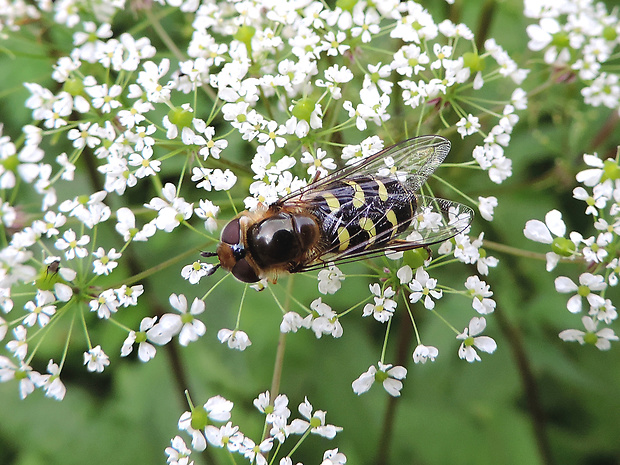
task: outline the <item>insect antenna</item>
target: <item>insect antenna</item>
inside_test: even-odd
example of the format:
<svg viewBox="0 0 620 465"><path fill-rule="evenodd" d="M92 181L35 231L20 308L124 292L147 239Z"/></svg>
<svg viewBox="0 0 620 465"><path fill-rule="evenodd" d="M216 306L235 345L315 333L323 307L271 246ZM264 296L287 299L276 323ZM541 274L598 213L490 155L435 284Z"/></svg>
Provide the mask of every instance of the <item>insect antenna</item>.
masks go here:
<svg viewBox="0 0 620 465"><path fill-rule="evenodd" d="M211 276L220 266L219 262L218 264L215 264L211 269L207 271L206 276Z"/></svg>
<svg viewBox="0 0 620 465"><path fill-rule="evenodd" d="M217 256L217 252L203 251L199 254L203 257L207 258ZM206 276L210 276L215 273L215 271L222 265L218 263L212 266L207 272Z"/></svg>

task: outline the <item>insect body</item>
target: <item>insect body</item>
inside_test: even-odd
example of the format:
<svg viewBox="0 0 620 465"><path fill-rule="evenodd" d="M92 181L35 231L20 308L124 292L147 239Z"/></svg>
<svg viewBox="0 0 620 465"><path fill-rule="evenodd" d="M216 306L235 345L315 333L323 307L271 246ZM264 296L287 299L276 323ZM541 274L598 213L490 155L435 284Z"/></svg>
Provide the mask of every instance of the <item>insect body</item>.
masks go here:
<svg viewBox="0 0 620 465"><path fill-rule="evenodd" d="M321 253L337 254L347 252L349 256L353 251L376 250L406 230L416 209L415 196L400 181L384 176L353 176L347 179L335 181L325 186L324 190L313 195L311 210L321 227L325 239L320 245Z"/></svg>
<svg viewBox="0 0 620 465"><path fill-rule="evenodd" d="M449 141L439 136L423 136L404 141L311 183L303 188L255 212L244 211L228 223L223 230L216 253L203 252L204 256L217 255L221 266L242 282L255 282L265 278L275 279L279 274L301 272L324 267L329 264L358 260L390 251L403 251L435 244L450 238L467 228L474 215L469 207L454 202L421 195L417 193L426 180L444 160L450 148Z"/></svg>

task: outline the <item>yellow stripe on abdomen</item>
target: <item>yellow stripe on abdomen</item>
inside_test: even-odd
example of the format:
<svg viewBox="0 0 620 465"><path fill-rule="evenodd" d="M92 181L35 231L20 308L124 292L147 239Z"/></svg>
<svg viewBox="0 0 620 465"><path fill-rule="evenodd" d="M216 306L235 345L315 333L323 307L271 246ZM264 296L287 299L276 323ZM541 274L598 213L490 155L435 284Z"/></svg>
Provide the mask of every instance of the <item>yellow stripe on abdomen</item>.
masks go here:
<svg viewBox="0 0 620 465"><path fill-rule="evenodd" d="M344 227L339 227L338 229L337 238L339 242L339 245L338 250L341 252L345 251L349 246L350 244L350 235L348 230Z"/></svg>
<svg viewBox="0 0 620 465"><path fill-rule="evenodd" d="M350 180L344 180L344 184L345 183L351 186L354 190L354 194L352 200L354 208L358 209L362 207L365 203L365 195L360 184L354 181Z"/></svg>

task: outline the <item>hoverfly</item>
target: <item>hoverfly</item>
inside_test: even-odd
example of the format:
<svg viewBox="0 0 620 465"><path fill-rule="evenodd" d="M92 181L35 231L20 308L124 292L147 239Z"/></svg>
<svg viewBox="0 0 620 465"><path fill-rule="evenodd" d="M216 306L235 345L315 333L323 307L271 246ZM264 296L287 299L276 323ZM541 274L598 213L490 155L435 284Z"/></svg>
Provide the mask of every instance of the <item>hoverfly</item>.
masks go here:
<svg viewBox="0 0 620 465"><path fill-rule="evenodd" d="M260 207L256 212L244 211L231 220L222 230L221 239L216 252L202 252L203 257L218 256L220 263L212 269L211 274L219 266L232 273L238 280L248 283L268 278L275 282L278 275L319 269L333 263L350 262L392 251L404 251L427 246L447 240L466 229L472 221L473 209L459 203L417 194L427 179L444 160L450 150L450 141L440 136L432 135L413 138L399 143L321 178L267 206Z"/></svg>

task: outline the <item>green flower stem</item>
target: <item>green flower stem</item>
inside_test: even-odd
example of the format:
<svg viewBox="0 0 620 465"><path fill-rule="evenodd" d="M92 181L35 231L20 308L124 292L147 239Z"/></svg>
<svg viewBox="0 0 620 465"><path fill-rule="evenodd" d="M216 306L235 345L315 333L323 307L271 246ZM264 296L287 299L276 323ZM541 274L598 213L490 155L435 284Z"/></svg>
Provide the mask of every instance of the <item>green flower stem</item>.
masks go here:
<svg viewBox="0 0 620 465"><path fill-rule="evenodd" d="M124 330L128 333L132 331L132 329L125 325L111 318L106 319L111 323Z"/></svg>
<svg viewBox="0 0 620 465"><path fill-rule="evenodd" d="M278 441L279 442L276 442L275 452L272 448L272 453L269 455L273 455L272 456L269 462L269 465L273 465L275 460L278 455L279 451L283 444Z"/></svg>
<svg viewBox="0 0 620 465"><path fill-rule="evenodd" d="M310 433L311 429L311 427L309 427L304 434L298 441L292 449L287 456L290 457L293 455L293 454L303 442L307 437Z"/></svg>
<svg viewBox="0 0 620 465"><path fill-rule="evenodd" d="M482 50L492 24L495 11L496 7L496 0L487 0L482 7L478 29L475 35L476 39L475 45L478 50Z"/></svg>
<svg viewBox="0 0 620 465"><path fill-rule="evenodd" d="M434 315L447 325L455 334L462 334L438 312L434 310L432 313Z"/></svg>
<svg viewBox="0 0 620 465"><path fill-rule="evenodd" d="M610 112L606 120L601 127L601 128L596 134L591 143L590 142L591 151L596 151L595 147L602 147L611 137L613 141L613 139L617 134L617 128L620 117L617 111L612 111L614 112ZM616 157L617 162L620 155L620 145Z"/></svg>
<svg viewBox="0 0 620 465"><path fill-rule="evenodd" d="M452 125L447 122L443 114L443 107L438 114L441 121L444 125L444 127L449 128L452 126Z"/></svg>
<svg viewBox="0 0 620 465"><path fill-rule="evenodd" d="M80 320L81 321L87 343L89 350L92 349L92 345L89 334L87 326L84 315L83 309L80 306L79 310Z"/></svg>
<svg viewBox="0 0 620 465"><path fill-rule="evenodd" d="M184 61L188 59L183 52L178 48L176 43L169 35L166 30L162 26L159 18L154 14L152 9L147 7L142 10L145 14L149 24L155 31L159 37L164 43L172 53L179 61Z"/></svg>
<svg viewBox="0 0 620 465"><path fill-rule="evenodd" d="M492 250L508 254L510 255L533 259L542 261L546 261L546 255L541 253L532 252L492 241L486 240L486 238L483 242L483 246L485 249ZM562 263L580 263L584 261L581 259L572 259L564 257L561 257L559 261Z"/></svg>
<svg viewBox="0 0 620 465"><path fill-rule="evenodd" d="M243 305L247 291L248 287L247 283L244 287L244 289L239 306L239 309L235 326L235 330L238 330L240 327L240 322L242 310Z"/></svg>
<svg viewBox="0 0 620 465"><path fill-rule="evenodd" d="M153 14L151 8L144 8L149 24L153 27L160 38L169 48L169 49L179 61L186 61L187 59L186 55L178 48L172 38L168 34L159 21L159 16L166 16L163 14L158 16ZM213 102L217 102L217 93L207 84L203 84L201 87Z"/></svg>
<svg viewBox="0 0 620 465"><path fill-rule="evenodd" d="M8 236L6 233L6 229L3 222L0 222L0 245L3 249L4 248L8 245Z"/></svg>
<svg viewBox="0 0 620 465"><path fill-rule="evenodd" d="M191 160L195 157L197 153L195 151L191 151L189 154L190 156L185 157L183 166L179 175L179 179L177 185L177 196L180 196L180 192L185 175L188 166Z"/></svg>
<svg viewBox="0 0 620 465"><path fill-rule="evenodd" d="M339 314L338 313L338 318L340 318L346 315L358 307L359 307L369 301L373 298L373 295L370 295L370 296L350 307ZM346 276L349 277L351 276Z"/></svg>
<svg viewBox="0 0 620 465"><path fill-rule="evenodd" d="M75 164L79 158L84 149L82 148L80 149L75 149L71 155L69 159L69 163ZM58 171L59 172L50 179L50 185L53 185L59 180L66 170L64 167Z"/></svg>
<svg viewBox="0 0 620 465"><path fill-rule="evenodd" d="M226 273L223 277L218 280L203 296L203 297L200 299L204 301L211 293L214 289L218 286L226 279L230 276L230 273Z"/></svg>
<svg viewBox="0 0 620 465"><path fill-rule="evenodd" d="M420 117L418 119L416 130L416 135L417 135L421 134L422 124L425 118L424 116L426 111L426 105L421 105Z"/></svg>
<svg viewBox="0 0 620 465"><path fill-rule="evenodd" d="M533 435L538 448L540 463L546 465L553 465L555 462L551 447L545 414L539 392L537 377L534 373L533 368L530 362L532 354L528 354L521 334L517 327L506 317L502 311L497 309L494 313L494 318L507 341L518 369L529 412L529 417L534 431ZM503 307L498 299L498 308Z"/></svg>
<svg viewBox="0 0 620 465"><path fill-rule="evenodd" d="M275 399L278 396L282 372L286 341L286 333L279 332L279 336L273 375L270 393L270 405L273 406ZM292 297L293 291L294 276L290 276L287 285L287 298L282 309L283 313L287 313L290 308L290 302Z"/></svg>
<svg viewBox="0 0 620 465"><path fill-rule="evenodd" d="M387 347L391 325L393 318L393 316L388 319L387 324L385 336L380 359L381 363L385 363L385 355Z"/></svg>
<svg viewBox="0 0 620 465"><path fill-rule="evenodd" d="M69 302L61 309L56 311L56 312L51 318L48 324L45 326L36 330L34 333L29 335L28 340L30 341L36 339L40 333L41 337L35 346L25 363L28 365L31 363L40 346L44 340L46 336L60 318L60 314L63 313L66 308L68 308ZM25 319L26 315L25 316L14 321L10 322L11 326L18 321ZM74 318L75 318L75 314L73 314L72 323Z"/></svg>
<svg viewBox="0 0 620 465"><path fill-rule="evenodd" d="M88 177L88 181L92 188L94 192L103 191L104 187L102 179L101 174L98 170L99 165L99 161L94 155L93 150L84 150L81 157L84 162L84 165L86 169L86 173Z"/></svg>
<svg viewBox="0 0 620 465"><path fill-rule="evenodd" d="M245 165L240 164L229 160L224 158L217 159L210 157L207 159L213 163L214 163L224 167L232 169L236 173L244 173L252 177L256 174L251 169L249 164ZM219 140L226 136L223 136L216 139ZM196 159L199 160L199 158Z"/></svg>
<svg viewBox="0 0 620 465"><path fill-rule="evenodd" d="M274 407L275 398L279 395L286 344L286 334L280 331L278 341L270 391L270 406ZM271 286L268 286L275 300L282 310L284 315L290 307L290 297L285 302L285 307L282 307L273 292ZM287 296L293 297L292 296L294 277L290 276L288 280L287 289ZM265 440L269 432L266 428L263 432L263 440Z"/></svg>
<svg viewBox="0 0 620 465"><path fill-rule="evenodd" d="M181 254L171 258L165 261L142 272L136 274L110 287L115 288L122 286L123 284L130 285L140 281L168 267L193 255L197 254L196 250L193 248Z"/></svg>
<svg viewBox="0 0 620 465"><path fill-rule="evenodd" d="M73 313L70 324L67 334L65 343L61 359L59 365L59 372L61 372L65 362L67 355L73 329L75 318L75 313Z"/></svg>
<svg viewBox="0 0 620 465"><path fill-rule="evenodd" d="M280 389L281 379L283 367L283 364L286 346L286 333L280 332L279 331L279 335L273 373L270 391L270 406L273 406L275 399L279 393ZM267 438L264 434L263 439Z"/></svg>
<svg viewBox="0 0 620 465"><path fill-rule="evenodd" d="M412 310L410 306L409 299L410 291L404 288L403 287L403 291L402 296L409 316L415 333L417 344L421 344L421 338L420 338L418 329L413 316Z"/></svg>
<svg viewBox="0 0 620 465"><path fill-rule="evenodd" d="M214 242L219 242L219 239L210 235L205 232L198 229L185 220L184 220L182 224L189 229L194 232L204 237L209 239Z"/></svg>
<svg viewBox="0 0 620 465"><path fill-rule="evenodd" d="M388 396L388 399L382 426L375 449L377 451L375 459L370 463L390 463L389 454L394 436L393 432L396 419L396 411L397 407L403 405L402 402L398 402L398 397ZM397 344L393 364L396 366L405 366L411 358L411 345L413 333L409 324L400 324L399 327ZM391 317L389 321L390 321L395 317Z"/></svg>
<svg viewBox="0 0 620 465"><path fill-rule="evenodd" d="M381 126L385 133L384 139L390 140L389 141L389 145L393 145L397 143L397 142L394 138L391 132L385 123L385 121L381 121Z"/></svg>
<svg viewBox="0 0 620 465"><path fill-rule="evenodd" d="M442 267L450 264L459 262L459 260L455 258L450 259L446 258L448 256L446 255L442 256L440 256L433 260L429 266L425 267L426 271L433 270L431 269Z"/></svg>
<svg viewBox="0 0 620 465"><path fill-rule="evenodd" d="M188 390L186 389L184 392L190 410L192 410L194 409L194 405L192 401Z"/></svg>
<svg viewBox="0 0 620 465"><path fill-rule="evenodd" d="M283 315L284 314L286 313L286 311L284 307L280 302L276 295L275 294L271 286L267 286L276 304L280 309Z"/></svg>
<svg viewBox="0 0 620 465"><path fill-rule="evenodd" d="M8 327L11 328L21 323L28 315L27 314L22 316L21 316L12 320L7 321ZM35 335L41 330L39 329L40 330L36 332ZM34 293L32 296L33 296L34 299Z"/></svg>
<svg viewBox="0 0 620 465"><path fill-rule="evenodd" d="M90 243L91 247L89 248L91 249L89 254L88 255L87 261L88 263L86 267L86 271L90 269L91 269L94 260L94 256L93 254L96 250L95 248L98 246L97 241L98 224L95 224L92 230L93 234ZM84 262L84 260L81 261Z"/></svg>
<svg viewBox="0 0 620 465"><path fill-rule="evenodd" d="M85 275L84 264L84 259L79 259L77 262L77 272L78 276L83 276ZM76 235L77 235L76 239L78 240L85 235L85 227L83 223L82 223L80 227L80 229L79 234L76 230Z"/></svg>
<svg viewBox="0 0 620 465"><path fill-rule="evenodd" d="M234 455L227 447L226 449L228 452L227 456L228 456L232 465L236 465L236 463ZM210 449L207 448L205 451ZM210 462L205 462L208 463Z"/></svg>
<svg viewBox="0 0 620 465"><path fill-rule="evenodd" d="M157 160L162 162L174 157L188 150L188 146L183 146L172 149L172 147L176 147L176 144L165 141L161 141L162 147L166 146L167 150L169 145L170 151L163 155L157 158ZM150 122L151 125L156 123ZM132 171L134 172L138 170L137 169ZM162 131L165 129L161 129Z"/></svg>
<svg viewBox="0 0 620 465"><path fill-rule="evenodd" d="M39 347L42 343L47 335L57 322L59 320L62 313L65 313L65 310L69 308L69 302L64 306L56 312L51 318L48 324L30 335L29 340L33 340L41 333L41 339L39 340L26 361L26 364L29 366L37 351ZM63 364L68 350L68 346L75 317L75 313L73 313L69 331L67 335L67 340L65 344L65 350L63 354L62 362ZM62 369L62 364L60 366Z"/></svg>
<svg viewBox="0 0 620 465"><path fill-rule="evenodd" d="M444 168L448 167L451 168L462 168L473 169L479 171L481 170L480 166L478 165L476 161L469 161L467 162L452 163L446 162L445 162L440 165Z"/></svg>
<svg viewBox="0 0 620 465"><path fill-rule="evenodd" d="M238 211L230 193L230 191L226 191L226 193L229 199L235 213L235 216L238 215Z"/></svg>
<svg viewBox="0 0 620 465"><path fill-rule="evenodd" d="M487 100L488 101L481 101L480 99L465 97L459 97L459 101L475 108L481 112L480 118L484 118L486 116L493 116L499 119L503 116L500 112L495 112L488 108L486 108L481 104L484 103L491 104L497 106L502 106L506 103ZM465 116L468 114L464 109Z"/></svg>
<svg viewBox="0 0 620 465"><path fill-rule="evenodd" d="M475 200L451 184L440 177L432 174L432 178L437 180L455 192L460 195L469 202L477 205L479 202Z"/></svg>
<svg viewBox="0 0 620 465"><path fill-rule="evenodd" d="M310 308L302 303L297 299L293 296L291 294L290 299L294 302L308 314L312 313L311 312Z"/></svg>
<svg viewBox="0 0 620 465"><path fill-rule="evenodd" d="M366 278L377 279L377 275L375 274L346 274L346 278Z"/></svg>
<svg viewBox="0 0 620 465"><path fill-rule="evenodd" d="M261 97L261 101L263 104L266 112L270 119L275 120L273 110L271 106L270 100L266 98L262 86L259 86L259 92Z"/></svg>

